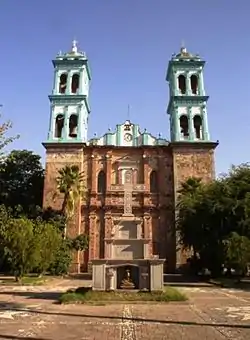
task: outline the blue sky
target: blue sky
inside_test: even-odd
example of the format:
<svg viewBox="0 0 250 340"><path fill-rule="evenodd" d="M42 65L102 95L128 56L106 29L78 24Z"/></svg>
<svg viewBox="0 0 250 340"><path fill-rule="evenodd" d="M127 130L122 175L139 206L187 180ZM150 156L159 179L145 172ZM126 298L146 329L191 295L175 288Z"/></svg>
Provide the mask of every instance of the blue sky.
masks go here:
<svg viewBox="0 0 250 340"><path fill-rule="evenodd" d="M178 51L183 39L189 52L199 53L207 62L205 73L205 84L207 93L210 97L208 108L208 120L212 139L221 141L216 153L216 173L226 172L231 165L249 161L250 115L249 99L250 95L250 42L249 38L250 26L249 14L250 4L245 0L232 1L224 0L212 0L208 1L190 0L169 1L165 0L55 0L32 1L1 0L0 7L0 31L1 39L0 68L0 103L5 106L1 110L5 119L11 119L14 125L12 132L21 134L21 138L10 146L11 148L30 149L44 156L44 150L40 143L46 139L49 122L49 107L48 94L52 91L53 71L51 61L59 50L68 51L74 36L79 42L80 49L87 53L92 73L92 80L90 97L91 111L89 130L89 138L96 132L99 136L127 118L127 108L129 103L131 120L155 134L161 133L169 138L169 118L166 113L168 98L168 86L165 80L167 65L172 53Z"/></svg>

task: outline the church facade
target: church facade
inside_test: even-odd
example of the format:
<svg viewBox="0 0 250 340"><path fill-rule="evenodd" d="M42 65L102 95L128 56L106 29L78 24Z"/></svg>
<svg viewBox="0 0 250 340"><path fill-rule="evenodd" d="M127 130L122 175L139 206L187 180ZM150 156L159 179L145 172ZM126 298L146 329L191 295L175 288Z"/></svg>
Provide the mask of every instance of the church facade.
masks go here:
<svg viewBox="0 0 250 340"><path fill-rule="evenodd" d="M203 77L204 61L197 55L190 54L185 48L181 48L180 53L173 55L169 62L166 77L169 87L169 102L167 112L170 119L170 141L160 136L152 136L147 130L141 131L139 126L128 120L116 126L114 131L108 130L105 135L91 139L87 136L90 107L88 99L91 76L87 57L85 53L79 51L74 40L70 53L60 54L53 60L54 72L54 82L52 94L49 96L51 109L49 131L47 139L43 144L46 150L46 171L44 189L44 207L61 208L61 200L53 201L53 195L56 189L56 179L59 169L66 165L78 165L84 176L85 197L80 200L74 216L67 228L68 237L75 237L80 234L85 233L89 235L89 250L74 254L71 271L79 273L91 269L91 260L107 258L104 239L109 239L112 232L113 219L123 213L124 203L124 187L126 175L130 173L132 180L132 198L130 203L134 214L143 221L143 236L149 240L150 256L165 258L165 272L173 272L186 261L185 253L179 249L175 230L175 209L178 189L181 183L191 176L202 178L203 181L210 181L215 177L214 151L218 143L210 141L207 116L207 105L208 97L205 92Z"/></svg>

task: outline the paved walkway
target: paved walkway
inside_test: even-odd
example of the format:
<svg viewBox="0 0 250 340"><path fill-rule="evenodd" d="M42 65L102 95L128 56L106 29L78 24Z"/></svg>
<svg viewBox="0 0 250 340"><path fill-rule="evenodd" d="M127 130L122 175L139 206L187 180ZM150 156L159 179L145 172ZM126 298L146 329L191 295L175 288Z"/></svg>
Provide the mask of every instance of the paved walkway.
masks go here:
<svg viewBox="0 0 250 340"><path fill-rule="evenodd" d="M161 340L165 339L172 340L203 340L208 339L215 340L223 339L246 340L250 339L250 293L244 291L205 287L195 287L181 288L189 297L189 301L184 303L175 303L154 305L150 304L138 305L138 304L94 306L85 305L58 305L53 302L59 292L64 291L70 287L82 285L82 281L71 280L63 280L50 286L24 287L0 287L0 339L6 339L67 340L75 339L80 340L120 340L131 340L140 339ZM85 282L87 286L91 282Z"/></svg>

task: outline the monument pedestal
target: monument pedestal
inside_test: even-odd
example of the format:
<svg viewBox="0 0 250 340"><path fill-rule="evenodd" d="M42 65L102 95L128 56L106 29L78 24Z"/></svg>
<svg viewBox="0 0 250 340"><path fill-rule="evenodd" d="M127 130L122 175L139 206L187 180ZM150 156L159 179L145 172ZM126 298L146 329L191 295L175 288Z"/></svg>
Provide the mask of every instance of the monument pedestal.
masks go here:
<svg viewBox="0 0 250 340"><path fill-rule="evenodd" d="M130 279L132 283L128 288L128 284L126 289L136 289L142 290L155 291L163 290L163 267L165 260L163 259L141 259L128 261L124 260L119 260L111 259L109 260L105 259L99 260L92 260L93 267L92 284L93 290L107 291L119 289L125 289L122 285L122 280L119 280L119 270L122 268L129 269L133 268L133 267L137 269L138 277L135 278L131 275ZM122 278L126 279L126 277L122 276Z"/></svg>
<svg viewBox="0 0 250 340"><path fill-rule="evenodd" d="M144 238L144 231L143 218L135 216L132 212L132 174L130 170L126 171L124 190L124 214L119 217L115 216L112 218L113 226L111 232L111 237L104 240L105 244L105 259L92 259L92 290L106 290L108 291L118 289L131 290L136 289L140 290L157 291L163 289L163 269L164 259L151 258L149 252L149 244L152 240L148 238Z"/></svg>

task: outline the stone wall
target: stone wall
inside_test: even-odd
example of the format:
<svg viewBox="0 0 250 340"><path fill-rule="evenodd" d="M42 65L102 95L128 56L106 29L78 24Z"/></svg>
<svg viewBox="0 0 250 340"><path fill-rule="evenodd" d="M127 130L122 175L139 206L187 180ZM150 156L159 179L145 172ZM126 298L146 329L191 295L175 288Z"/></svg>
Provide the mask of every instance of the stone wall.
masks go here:
<svg viewBox="0 0 250 340"><path fill-rule="evenodd" d="M43 206L44 208L51 207L56 210L60 210L62 206L63 196L58 193L56 179L58 175L58 170L62 168L66 165L78 165L80 170L83 174L84 178L84 185L87 189L87 182L88 172L87 165L88 163L84 148L82 145L67 145L63 144L61 145L45 144L46 152L45 179L44 185ZM67 236L74 238L85 231L85 226L83 222L82 224L81 207L83 202L82 198L78 203L74 216L67 226L66 230ZM73 259L71 269L72 272L80 272L80 265L82 254L79 252L73 252ZM56 197L53 196L57 193Z"/></svg>
<svg viewBox="0 0 250 340"><path fill-rule="evenodd" d="M218 143L180 143L172 143L171 145L173 156L174 191L175 203L176 205L178 198L178 190L180 187L182 182L184 182L190 177L201 178L203 182L209 182L215 178L215 170L214 151ZM177 239L176 256L177 267L179 267L186 263L186 260L191 254L181 249Z"/></svg>
<svg viewBox="0 0 250 340"><path fill-rule="evenodd" d="M121 183L121 177L118 170L119 165L125 161L132 162L135 168L134 181L139 184L145 184L145 192L138 192L133 194L133 213L144 220L144 237L152 239L149 245L150 253L167 259L165 271L174 272L176 261L176 241L174 229L175 205L177 189L184 180L191 176L201 177L205 181L210 181L214 176L214 151L215 145L210 143L198 144L176 143L169 146L137 148L114 148L93 146L73 145L46 145L46 172L44 192L44 207L50 206L56 209L60 209L62 204L62 196L53 202L53 195L56 190L56 178L59 169L68 164L75 164L79 166L85 177L85 185L87 190L85 198L79 202L74 218L68 227L68 235L74 237L81 233L89 233L90 240L88 252L75 254L72 267L72 271L86 270L88 261L105 257L105 252L103 239L110 237L112 225L112 216L123 214L123 192L110 192L111 185ZM99 171L104 171L106 175L106 195L104 196L97 192L98 177ZM157 172L158 178L158 193L150 193L150 174L153 170ZM177 262L186 261L178 256Z"/></svg>

